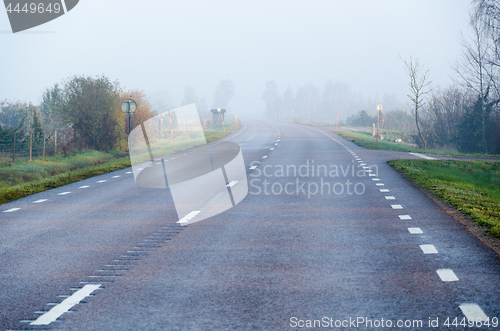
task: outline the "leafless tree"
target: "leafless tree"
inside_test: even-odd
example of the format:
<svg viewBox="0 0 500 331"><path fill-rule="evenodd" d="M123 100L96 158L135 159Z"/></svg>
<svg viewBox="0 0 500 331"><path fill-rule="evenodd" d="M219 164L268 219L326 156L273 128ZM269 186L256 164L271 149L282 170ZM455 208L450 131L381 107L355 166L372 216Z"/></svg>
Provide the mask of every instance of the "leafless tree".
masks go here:
<svg viewBox="0 0 500 331"><path fill-rule="evenodd" d="M421 120L421 112L426 102L425 96L430 92L430 86L431 82L428 76L428 69L424 73L422 66L416 58L415 62L410 55L409 61L402 59L405 64L407 73L410 79L409 88L411 93L407 95L411 101L411 109L415 117L415 121L418 132L418 134L424 148L425 150L427 147L427 139L423 132Z"/></svg>
<svg viewBox="0 0 500 331"><path fill-rule="evenodd" d="M498 73L498 66L495 65L494 56L491 52L493 48L488 34L478 13L472 13L470 16L469 25L473 33L472 37L468 38L462 36L463 56L462 62L455 66L454 70L459 78L458 83L475 93L478 99L481 111L482 137L482 149L483 153L487 153L486 124L488 115L487 112L491 105L498 103L498 101L488 102L492 91L499 91L497 83Z"/></svg>

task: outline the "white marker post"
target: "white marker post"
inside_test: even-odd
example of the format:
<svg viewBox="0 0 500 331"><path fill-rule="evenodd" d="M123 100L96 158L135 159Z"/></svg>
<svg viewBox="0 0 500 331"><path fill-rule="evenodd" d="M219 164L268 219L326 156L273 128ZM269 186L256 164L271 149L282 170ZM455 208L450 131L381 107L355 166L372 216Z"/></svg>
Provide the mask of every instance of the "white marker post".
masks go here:
<svg viewBox="0 0 500 331"><path fill-rule="evenodd" d="M376 147L378 144L378 137L380 125L380 118L382 107L382 105L377 105L378 115L378 123L377 127L376 142Z"/></svg>

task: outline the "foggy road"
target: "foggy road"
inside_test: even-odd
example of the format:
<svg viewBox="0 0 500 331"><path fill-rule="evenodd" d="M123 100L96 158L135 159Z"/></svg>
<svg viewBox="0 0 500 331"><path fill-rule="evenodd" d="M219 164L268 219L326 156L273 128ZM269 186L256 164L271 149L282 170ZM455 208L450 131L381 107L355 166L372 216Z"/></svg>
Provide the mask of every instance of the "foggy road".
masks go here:
<svg viewBox="0 0 500 331"><path fill-rule="evenodd" d="M359 147L322 127L311 127L260 119L246 119L242 128L224 139L239 144L243 152L250 191L243 201L224 213L187 226L176 224L179 219L167 190L142 188L136 185L130 169L121 170L27 197L0 207L0 256L2 268L0 275L0 326L2 330L280 330L314 327L373 329L429 329L438 322L438 329L448 329L444 323L465 318L498 318L500 267L498 257L412 184L386 163L389 159L421 157L402 152L369 150ZM58 315L56 307L65 312Z"/></svg>

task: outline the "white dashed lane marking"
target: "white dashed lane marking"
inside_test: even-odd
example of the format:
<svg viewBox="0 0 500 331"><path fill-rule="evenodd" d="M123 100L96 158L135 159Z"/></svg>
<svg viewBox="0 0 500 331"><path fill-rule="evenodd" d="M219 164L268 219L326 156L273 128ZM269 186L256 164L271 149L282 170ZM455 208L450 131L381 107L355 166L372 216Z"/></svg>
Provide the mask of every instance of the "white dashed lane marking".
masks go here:
<svg viewBox="0 0 500 331"><path fill-rule="evenodd" d="M377 183L376 186L384 186L384 184L382 183Z"/></svg>
<svg viewBox="0 0 500 331"><path fill-rule="evenodd" d="M89 284L74 293L59 304L53 307L51 310L37 318L36 320L30 323L30 325L48 325L55 321L62 315L67 312L73 307L81 302L85 298L89 295L96 290L102 286L99 284Z"/></svg>
<svg viewBox="0 0 500 331"><path fill-rule="evenodd" d="M457 281L459 280L458 278L453 271L454 270L448 269L440 269L436 271L442 281L447 282Z"/></svg>
<svg viewBox="0 0 500 331"><path fill-rule="evenodd" d="M81 189L89 188L91 186L80 186L82 187L78 187Z"/></svg>
<svg viewBox="0 0 500 331"><path fill-rule="evenodd" d="M420 247L424 254L438 254L438 252L434 245L428 244L424 245L420 245Z"/></svg>
<svg viewBox="0 0 500 331"><path fill-rule="evenodd" d="M57 194L61 196L66 195L72 193L70 192L63 192L61 193Z"/></svg>
<svg viewBox="0 0 500 331"><path fill-rule="evenodd" d="M132 174L132 172L128 171L130 172L126 172L126 174Z"/></svg>
<svg viewBox="0 0 500 331"><path fill-rule="evenodd" d="M385 196L385 199L389 200L393 200L396 198L393 196Z"/></svg>
<svg viewBox="0 0 500 331"><path fill-rule="evenodd" d="M200 211L193 211L178 221L177 223L184 224L182 223L186 223L200 213Z"/></svg>
<svg viewBox="0 0 500 331"><path fill-rule="evenodd" d="M256 167L258 166L253 166L248 169L252 170L258 168Z"/></svg>
<svg viewBox="0 0 500 331"><path fill-rule="evenodd" d="M410 215L398 215L398 217L402 220L410 220L412 219Z"/></svg>
<svg viewBox="0 0 500 331"><path fill-rule="evenodd" d="M380 193L381 192L385 193L390 192L389 189L380 189Z"/></svg>
<svg viewBox="0 0 500 331"><path fill-rule="evenodd" d="M274 150L276 148L270 148L270 150Z"/></svg>
<svg viewBox="0 0 500 331"><path fill-rule="evenodd" d="M97 181L97 183L102 183L107 181L105 180L99 180L101 181Z"/></svg>
<svg viewBox="0 0 500 331"><path fill-rule="evenodd" d="M3 211L5 213L15 212L16 211L22 209L20 208L13 208Z"/></svg>
<svg viewBox="0 0 500 331"><path fill-rule="evenodd" d="M41 203L46 201L49 199L41 199L33 202L34 204L37 203Z"/></svg>
<svg viewBox="0 0 500 331"><path fill-rule="evenodd" d="M421 229L417 227L411 227L413 228L408 228L408 230L410 233L411 234L421 234L423 233Z"/></svg>
<svg viewBox="0 0 500 331"><path fill-rule="evenodd" d="M268 157L269 156L263 156L262 158L264 159Z"/></svg>
<svg viewBox="0 0 500 331"><path fill-rule="evenodd" d="M392 209L402 209L404 208L400 205L391 205Z"/></svg>
<svg viewBox="0 0 500 331"><path fill-rule="evenodd" d="M122 176L118 175L116 176L111 177L113 178L118 178Z"/></svg>
<svg viewBox="0 0 500 331"><path fill-rule="evenodd" d="M235 184L239 182L237 181L234 181L230 182L228 185L227 183L227 187L231 187L235 185Z"/></svg>
<svg viewBox="0 0 500 331"><path fill-rule="evenodd" d="M481 321L485 321L489 318L487 316L477 304L471 303L464 303L459 306L463 313L467 319L476 321L480 317Z"/></svg>
<svg viewBox="0 0 500 331"><path fill-rule="evenodd" d="M380 181L380 179L378 178L374 178L371 180L376 181Z"/></svg>

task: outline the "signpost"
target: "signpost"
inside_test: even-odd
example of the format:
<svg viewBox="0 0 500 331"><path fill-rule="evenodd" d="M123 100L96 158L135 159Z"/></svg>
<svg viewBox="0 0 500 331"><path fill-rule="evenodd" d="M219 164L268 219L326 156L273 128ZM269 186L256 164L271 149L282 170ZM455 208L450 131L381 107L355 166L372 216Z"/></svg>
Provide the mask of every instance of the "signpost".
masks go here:
<svg viewBox="0 0 500 331"><path fill-rule="evenodd" d="M135 113L137 110L137 103L132 99L128 99L122 102L122 111L126 114L128 114L128 120L129 134L130 136L131 128L131 114Z"/></svg>
<svg viewBox="0 0 500 331"><path fill-rule="evenodd" d="M380 117L382 109L382 105L377 105L378 115L378 123L377 128L376 143L376 147L378 144L378 136L380 125Z"/></svg>

